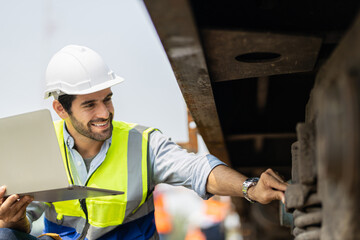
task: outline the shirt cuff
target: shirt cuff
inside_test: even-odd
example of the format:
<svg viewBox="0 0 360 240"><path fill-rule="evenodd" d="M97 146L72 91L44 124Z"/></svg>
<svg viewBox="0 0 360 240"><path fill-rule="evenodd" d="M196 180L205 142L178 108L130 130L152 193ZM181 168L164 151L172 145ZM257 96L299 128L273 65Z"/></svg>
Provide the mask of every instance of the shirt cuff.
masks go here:
<svg viewBox="0 0 360 240"><path fill-rule="evenodd" d="M216 167L220 165L224 165L227 166L227 165L216 157L210 154L206 155L206 156L208 160L208 169L206 170L206 174L203 176L207 177L203 179L204 184L202 184L203 188L200 191L200 197L206 200L212 197L214 195L206 191L207 181L210 174L212 170Z"/></svg>

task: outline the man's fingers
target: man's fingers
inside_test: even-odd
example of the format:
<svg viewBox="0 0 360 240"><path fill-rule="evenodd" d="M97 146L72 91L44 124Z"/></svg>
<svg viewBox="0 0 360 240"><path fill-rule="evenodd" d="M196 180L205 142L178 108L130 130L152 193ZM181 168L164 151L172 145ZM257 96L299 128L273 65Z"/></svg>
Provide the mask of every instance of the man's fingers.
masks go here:
<svg viewBox="0 0 360 240"><path fill-rule="evenodd" d="M285 191L288 185L286 182L285 182L277 175L270 169L263 173L265 180L264 178L265 184L269 187L282 191Z"/></svg>
<svg viewBox="0 0 360 240"><path fill-rule="evenodd" d="M11 207L16 203L19 196L17 195L12 195L7 198L6 199L0 207L0 219L6 222L10 220L11 218L12 211Z"/></svg>
<svg viewBox="0 0 360 240"><path fill-rule="evenodd" d="M12 209L15 213L20 212L23 208L27 209L26 208L32 200L31 197L27 196L22 197L19 201L16 202L18 203L14 203L11 208L12 208Z"/></svg>
<svg viewBox="0 0 360 240"><path fill-rule="evenodd" d="M284 191L282 192L286 191L287 187L287 184L283 182L279 182L277 179L273 179L270 184L269 187L273 188L277 190Z"/></svg>
<svg viewBox="0 0 360 240"><path fill-rule="evenodd" d="M16 222L20 220L26 216L26 207L27 207L29 203L28 202L24 202L26 203L22 205L20 209L18 209L18 210L12 219L13 222Z"/></svg>
<svg viewBox="0 0 360 240"><path fill-rule="evenodd" d="M4 195L6 190L6 187L5 186L1 186L0 189L0 197L1 199Z"/></svg>
<svg viewBox="0 0 360 240"><path fill-rule="evenodd" d="M1 186L0 189L0 203L1 205L4 201L5 200L4 197L6 189L6 187L5 186Z"/></svg>
<svg viewBox="0 0 360 240"><path fill-rule="evenodd" d="M277 173L271 169L267 169L265 172L267 173L278 180L280 182L285 182L283 178Z"/></svg>
<svg viewBox="0 0 360 240"><path fill-rule="evenodd" d="M263 204L267 204L271 202L271 201L278 200L283 201L281 202L285 203L285 195L282 191L272 190L268 190L266 194L263 199L259 200L259 202Z"/></svg>
<svg viewBox="0 0 360 240"><path fill-rule="evenodd" d="M6 199L1 206L2 211L3 210L10 209L12 205L18 201L19 197L16 193L15 195L12 195L7 198Z"/></svg>
<svg viewBox="0 0 360 240"><path fill-rule="evenodd" d="M8 197L1 206L0 209L0 219L6 222L16 222L24 218L26 211L26 207L32 202L33 198L29 196L24 196L19 199L19 196L15 194Z"/></svg>
<svg viewBox="0 0 360 240"><path fill-rule="evenodd" d="M22 208L23 205L27 205L32 202L32 198L29 196L25 196L21 198L16 194L14 195L12 195L7 198L6 199L1 206L1 212L12 210L10 211L17 211Z"/></svg>
<svg viewBox="0 0 360 240"><path fill-rule="evenodd" d="M248 193L250 197L251 198L263 204L265 204L269 203L274 200L279 200L285 203L285 196L284 192L286 191L288 184L284 182L282 178L271 169L267 170L261 174L260 179L257 185L254 186L249 189Z"/></svg>
<svg viewBox="0 0 360 240"><path fill-rule="evenodd" d="M274 191L273 194L273 199L282 201L285 205L285 194L283 192L279 191Z"/></svg>

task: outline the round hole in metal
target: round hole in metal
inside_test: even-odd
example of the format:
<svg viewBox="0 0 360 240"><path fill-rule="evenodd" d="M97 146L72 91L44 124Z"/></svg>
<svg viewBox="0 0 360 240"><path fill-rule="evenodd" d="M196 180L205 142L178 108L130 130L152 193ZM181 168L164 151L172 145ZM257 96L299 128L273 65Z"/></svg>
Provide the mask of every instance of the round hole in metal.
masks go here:
<svg viewBox="0 0 360 240"><path fill-rule="evenodd" d="M272 62L280 59L281 57L281 55L277 53L269 52L250 52L252 53L247 53L236 56L235 59L240 62L251 63L257 63Z"/></svg>

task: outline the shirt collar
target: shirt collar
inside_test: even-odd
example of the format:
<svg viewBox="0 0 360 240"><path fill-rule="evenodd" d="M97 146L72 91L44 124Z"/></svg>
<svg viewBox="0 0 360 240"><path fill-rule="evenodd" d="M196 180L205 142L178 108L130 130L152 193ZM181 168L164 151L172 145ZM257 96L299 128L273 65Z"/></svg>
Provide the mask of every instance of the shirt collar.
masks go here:
<svg viewBox="0 0 360 240"><path fill-rule="evenodd" d="M64 120L63 130L64 140L69 149L73 149L74 148L75 142L73 138L67 130L66 125ZM111 137L105 141L104 140L104 144L108 145L110 147L112 140L112 134Z"/></svg>

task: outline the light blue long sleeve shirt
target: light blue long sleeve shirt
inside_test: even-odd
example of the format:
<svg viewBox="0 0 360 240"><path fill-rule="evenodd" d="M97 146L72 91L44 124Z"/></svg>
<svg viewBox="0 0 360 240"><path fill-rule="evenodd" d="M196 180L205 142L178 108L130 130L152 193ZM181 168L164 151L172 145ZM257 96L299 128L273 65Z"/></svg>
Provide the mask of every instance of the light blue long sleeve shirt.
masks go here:
<svg viewBox="0 0 360 240"><path fill-rule="evenodd" d="M207 179L212 169L219 165L224 165L224 163L214 156L210 154L199 154L189 153L171 140L159 131L155 131L150 134L149 139L150 177L150 190L160 183L165 183L176 186L182 186L194 190L202 199L207 199L213 195L206 192L206 187ZM75 148L74 140L67 130L64 123L64 141L69 149L70 165L73 174L75 184L80 185L84 185L93 172L101 165L111 144L112 138L107 139L103 144L98 154L92 160L88 171L82 157ZM27 209L27 215L30 222L36 220L46 208L45 204L37 202L32 202Z"/></svg>

